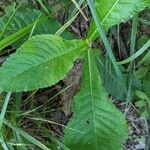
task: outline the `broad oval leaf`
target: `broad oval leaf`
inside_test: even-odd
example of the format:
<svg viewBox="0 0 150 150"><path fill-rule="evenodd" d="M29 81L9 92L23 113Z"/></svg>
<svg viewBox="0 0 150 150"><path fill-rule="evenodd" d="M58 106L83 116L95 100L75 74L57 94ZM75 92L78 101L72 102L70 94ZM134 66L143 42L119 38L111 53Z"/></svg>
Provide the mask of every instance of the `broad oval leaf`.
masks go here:
<svg viewBox="0 0 150 150"><path fill-rule="evenodd" d="M64 78L73 65L74 60L79 56L81 52L85 50L86 46L86 42L82 40L66 40L60 37L61 36L51 35L38 35L33 37L27 41L18 49L16 53L11 55L8 59L2 66L0 69L0 90L3 91L25 91L32 90L45 87L50 86L56 83L60 80Z"/></svg>
<svg viewBox="0 0 150 150"><path fill-rule="evenodd" d="M96 0L95 5L96 5L96 9L101 22L104 29L107 30L112 26L120 23L127 20L128 19L132 17L138 12L142 11L144 8L149 7L150 7L150 0ZM92 21L89 32L88 33L88 37L92 39L95 39L97 36L98 38L98 33L94 21Z"/></svg>
<svg viewBox="0 0 150 150"><path fill-rule="evenodd" d="M65 130L65 136L64 141L67 146L72 150L77 150L75 149L82 150L117 150L121 149L122 144L121 146L123 140L127 137L127 128L125 120L123 116L111 102L108 98L106 93L100 82L100 78L92 52L88 51L87 57L86 61L84 65L84 72L81 90L75 97L74 99L73 110L73 117L67 126Z"/></svg>

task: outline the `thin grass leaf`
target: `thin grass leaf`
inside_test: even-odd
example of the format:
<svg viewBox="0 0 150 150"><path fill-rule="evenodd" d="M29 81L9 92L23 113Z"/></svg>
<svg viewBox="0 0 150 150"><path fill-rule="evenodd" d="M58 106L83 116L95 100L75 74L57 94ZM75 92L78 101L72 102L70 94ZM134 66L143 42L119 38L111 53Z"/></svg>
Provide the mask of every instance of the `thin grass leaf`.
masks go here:
<svg viewBox="0 0 150 150"><path fill-rule="evenodd" d="M79 12L75 15L62 26L55 34L56 35L60 35L62 33L68 28L78 15L79 13Z"/></svg>
<svg viewBox="0 0 150 150"><path fill-rule="evenodd" d="M85 20L88 21L88 20L84 13L77 2L75 0L71 0L76 7L82 15Z"/></svg>
<svg viewBox="0 0 150 150"><path fill-rule="evenodd" d="M14 16L9 26L9 27L5 33L2 40L0 42L0 49L2 49L9 45L10 44L15 48L21 47L19 46L28 39L30 32L33 28L34 25L36 24L36 26L33 33L34 35L47 34L54 34L62 25L56 20L51 18L49 14L49 16L44 16L44 14L42 14L40 19L37 18L39 18L39 16L42 12L40 10L36 10L34 9L32 10L27 8L25 9L19 9ZM2 30L7 22L11 15L11 12L9 12L9 13L0 18L0 31ZM72 34L66 31L61 34L62 36L63 37L67 39L73 39L76 37ZM36 23L37 19L38 19L38 22L39 23Z"/></svg>
<svg viewBox="0 0 150 150"><path fill-rule="evenodd" d="M39 21L42 14L40 14L34 24L32 28L30 33L29 38L31 38L35 29L35 28Z"/></svg>
<svg viewBox="0 0 150 150"><path fill-rule="evenodd" d="M1 111L0 118L0 130L1 130L3 123L6 112L9 101L11 96L11 92L9 92L8 94L7 92L6 98L5 98L3 106Z"/></svg>
<svg viewBox="0 0 150 150"><path fill-rule="evenodd" d="M19 113L21 114L17 114L18 118L20 116L25 116L33 112L34 112L43 107L49 102L64 92L68 89L73 85L74 85L74 84L76 81L72 83L68 86L62 89L61 91L56 94L43 104L39 106L38 107L31 110L24 112Z"/></svg>
<svg viewBox="0 0 150 150"><path fill-rule="evenodd" d="M55 143L61 148L64 150L72 150L70 149L65 145L59 141L56 137L49 135L50 139ZM47 131L47 133L48 133L48 132ZM46 134L46 133L45 132L45 134Z"/></svg>
<svg viewBox="0 0 150 150"><path fill-rule="evenodd" d="M77 13L78 9L76 6L73 11L72 10L68 17L70 19ZM80 8L81 6L84 2L84 0L81 0L77 3Z"/></svg>
<svg viewBox="0 0 150 150"><path fill-rule="evenodd" d="M9 26L13 18L17 11L21 6L23 2L24 1L22 1L15 10L10 17L7 22L0 34L0 39L1 39L3 35Z"/></svg>
<svg viewBox="0 0 150 150"><path fill-rule="evenodd" d="M10 150L5 142L6 141L0 140L1 145L3 149L4 150Z"/></svg>
<svg viewBox="0 0 150 150"><path fill-rule="evenodd" d="M4 49L6 47L10 45L27 34L27 33L31 32L30 31L33 27L35 23L33 23L24 28L18 31L11 35L0 41L0 51ZM49 17L43 17L37 21L39 22L37 23L41 23L47 20Z"/></svg>
<svg viewBox="0 0 150 150"><path fill-rule="evenodd" d="M150 46L150 40L148 40L142 48L141 48L135 53L131 56L124 60L116 63L119 65L121 65L126 64L134 60L146 51Z"/></svg>
<svg viewBox="0 0 150 150"><path fill-rule="evenodd" d="M49 148L41 143L41 142L37 140L32 136L28 134L28 133L17 127L14 127L11 123L6 120L4 122L5 126L6 125L13 130L19 134L33 144L37 146L43 150L50 150L50 148Z"/></svg>
<svg viewBox="0 0 150 150"><path fill-rule="evenodd" d="M47 8L43 3L42 0L37 0L40 4L41 6L48 15L51 14Z"/></svg>
<svg viewBox="0 0 150 150"><path fill-rule="evenodd" d="M150 21L142 18L139 19L139 20L142 24L146 24L146 25L150 26Z"/></svg>
<svg viewBox="0 0 150 150"><path fill-rule="evenodd" d="M136 41L136 37L138 25L138 14L136 14L133 18L132 29L131 33L130 46L130 56L134 54L135 52Z"/></svg>
<svg viewBox="0 0 150 150"><path fill-rule="evenodd" d="M136 37L138 25L138 14L136 14L133 18L132 29L131 33L130 48L130 56L134 54L135 52L136 41ZM133 67L134 63L133 60L130 64L129 68L130 68L129 74L128 77L128 82L129 80L128 84L128 88L127 97L126 96L127 102L126 109L127 109L129 101L131 101L132 97L132 92L131 87L132 89L133 75Z"/></svg>

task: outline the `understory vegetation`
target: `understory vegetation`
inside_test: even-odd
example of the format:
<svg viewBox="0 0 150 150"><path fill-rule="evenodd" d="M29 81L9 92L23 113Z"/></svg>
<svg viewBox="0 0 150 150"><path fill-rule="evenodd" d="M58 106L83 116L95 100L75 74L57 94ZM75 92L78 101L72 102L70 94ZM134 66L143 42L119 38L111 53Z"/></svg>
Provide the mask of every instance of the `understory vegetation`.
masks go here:
<svg viewBox="0 0 150 150"><path fill-rule="evenodd" d="M150 79L150 19L150 0L0 0L0 104L0 150L58 150L149 150L150 148Z"/></svg>

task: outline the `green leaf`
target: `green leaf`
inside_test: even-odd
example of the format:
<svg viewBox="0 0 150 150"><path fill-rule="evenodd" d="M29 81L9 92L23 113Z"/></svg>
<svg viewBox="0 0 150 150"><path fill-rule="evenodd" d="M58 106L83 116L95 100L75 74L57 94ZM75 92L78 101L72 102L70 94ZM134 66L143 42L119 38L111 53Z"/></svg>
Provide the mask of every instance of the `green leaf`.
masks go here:
<svg viewBox="0 0 150 150"><path fill-rule="evenodd" d="M112 26L120 23L127 20L132 17L138 12L142 11L145 7L150 7L150 1L148 0L96 0L96 3L95 3L99 18L100 18L102 25L105 30L107 30ZM95 39L97 36L98 38L98 33L94 21L92 21L88 35L88 38L93 39Z"/></svg>
<svg viewBox="0 0 150 150"><path fill-rule="evenodd" d="M150 58L150 51L148 51L139 63L140 65L143 64L150 64L150 60L149 62Z"/></svg>
<svg viewBox="0 0 150 150"><path fill-rule="evenodd" d="M4 39L11 35L12 35L21 30L25 28L30 27L30 30L27 31L28 35L27 33L25 36L15 43L13 45L15 48L20 46L22 43L28 39L30 32L32 28L31 25L33 26L35 22L41 13L43 18L45 17L40 10L32 9L34 10L28 9L20 9L22 10L18 10L13 17L13 18L7 28L1 39ZM48 34L54 34L61 26L61 25L57 20L50 18L41 23L37 24L34 30L33 35ZM9 11L6 15L0 18L0 31L1 33L3 29L7 23L7 22L11 16L11 14L14 12ZM67 39L73 39L74 37L71 33L67 32L64 32L63 34L62 32L62 36Z"/></svg>
<svg viewBox="0 0 150 150"><path fill-rule="evenodd" d="M31 30L34 26L35 23L33 23L29 25L28 26L23 28L24 29L19 29L21 30L17 31L11 35L10 35L4 39L0 41L0 51L4 49L6 47L10 45L12 45L16 48L20 46L23 42L25 40L27 40L27 36L26 36ZM38 20L38 24L39 23L43 22L47 19L49 18L40 18L42 19Z"/></svg>
<svg viewBox="0 0 150 150"><path fill-rule="evenodd" d="M136 59L137 58L147 50L150 46L150 39L143 45L145 46L143 46L136 52L132 55L126 59L116 63L120 64L118 65L122 65L130 62Z"/></svg>
<svg viewBox="0 0 150 150"><path fill-rule="evenodd" d="M147 66L144 66L138 69L138 70L134 72L134 76L138 79L141 79L145 77L149 69Z"/></svg>
<svg viewBox="0 0 150 150"><path fill-rule="evenodd" d="M140 49L149 39L149 36L144 34L145 35L142 35L138 40L137 38L136 49Z"/></svg>
<svg viewBox="0 0 150 150"><path fill-rule="evenodd" d="M146 94L141 91L137 90L135 93L137 97L143 100L148 100L148 98Z"/></svg>
<svg viewBox="0 0 150 150"><path fill-rule="evenodd" d="M38 35L31 38L27 41L18 49L16 53L11 55L8 59L2 66L0 69L0 90L3 91L18 91L16 92L23 91L33 90L35 89L47 87L52 85L56 83L60 80L63 79L70 69L72 68L74 60L79 56L81 52L85 50L86 46L86 42L82 40L66 40L60 37L61 36L51 35Z"/></svg>
<svg viewBox="0 0 150 150"><path fill-rule="evenodd" d="M150 77L150 73L149 75L143 82L143 89L144 91L148 96L150 100L150 79L149 81Z"/></svg>
<svg viewBox="0 0 150 150"><path fill-rule="evenodd" d="M121 149L121 144L123 140L127 137L127 128L125 120L123 116L111 102L108 98L107 94L101 84L101 80L96 66L95 59L91 50L88 50L87 53L85 62L84 67L84 72L82 82L81 91L76 95L74 99L73 110L73 117L67 126L65 130L65 136L64 141L67 146L72 150L76 150L77 148L80 150L117 150Z"/></svg>
<svg viewBox="0 0 150 150"><path fill-rule="evenodd" d="M123 100L125 99L126 95L126 89L124 88L123 87L122 83L120 79L117 75L112 65L108 59L104 57L98 55L96 58L97 65L100 76L102 80L103 85L108 93L112 96L118 99ZM123 73L123 70L124 68L119 67L121 68L120 69ZM120 90L121 89L123 90Z"/></svg>
<svg viewBox="0 0 150 150"><path fill-rule="evenodd" d="M139 107L144 107L146 105L145 101L141 100L135 102L135 106L141 108Z"/></svg>

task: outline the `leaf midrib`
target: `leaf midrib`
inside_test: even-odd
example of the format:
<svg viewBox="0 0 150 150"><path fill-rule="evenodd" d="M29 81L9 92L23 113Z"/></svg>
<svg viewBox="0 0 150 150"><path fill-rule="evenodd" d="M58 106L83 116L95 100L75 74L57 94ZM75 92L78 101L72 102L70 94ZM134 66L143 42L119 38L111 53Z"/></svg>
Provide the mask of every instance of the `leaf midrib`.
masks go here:
<svg viewBox="0 0 150 150"><path fill-rule="evenodd" d="M96 143L95 147L96 147L97 150L98 148L97 145L98 147L97 134L95 129L96 129L95 121L96 123L95 119L97 118L95 118L96 114L95 116L94 102L93 88L92 81L92 73L91 64L91 60L90 56L91 58L90 54L90 50L89 49L87 50L88 56L88 66L89 70L88 68L89 72L89 77L90 81L89 79L90 87L91 98L92 106L92 117L93 115L92 119L93 117L94 132L94 136Z"/></svg>

